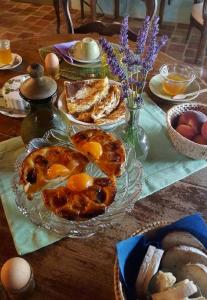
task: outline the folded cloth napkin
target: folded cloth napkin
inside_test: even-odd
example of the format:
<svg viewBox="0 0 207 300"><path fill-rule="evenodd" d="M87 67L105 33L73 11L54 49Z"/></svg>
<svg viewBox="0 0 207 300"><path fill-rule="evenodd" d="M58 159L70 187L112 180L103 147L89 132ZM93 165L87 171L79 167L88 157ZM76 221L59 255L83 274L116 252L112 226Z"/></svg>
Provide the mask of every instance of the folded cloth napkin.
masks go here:
<svg viewBox="0 0 207 300"><path fill-rule="evenodd" d="M150 150L148 158L143 165L144 172L143 177L143 190L140 198L142 198L155 192L207 166L207 160L193 160L176 152L171 143L166 133L166 128L165 113L144 93L144 98L145 104L140 114L140 120L141 126L145 129L150 141ZM49 245L62 237L45 230L32 224L29 220L18 211L15 202L15 195L12 189L12 180L15 161L18 155L24 150L22 142L20 138L14 138L0 143L0 195L5 212L11 231L18 254L23 254L34 251L40 248Z"/></svg>
<svg viewBox="0 0 207 300"><path fill-rule="evenodd" d="M158 230L157 231L155 236L151 239L147 238L144 234L140 234L123 241L119 242L116 246L117 252L118 262L121 275L121 279L123 283L126 288L126 292L128 296L127 299L134 299L134 287L138 272L140 266L143 260L145 254L149 245L150 244L155 246L161 248L160 242L165 235L170 232L178 230L182 231L186 231L192 234L199 239L202 244L207 248L207 225L198 213L190 216L185 217L177 221Z"/></svg>
<svg viewBox="0 0 207 300"><path fill-rule="evenodd" d="M74 46L77 41L72 41L70 42L63 43L57 44L56 44L53 46L55 50L65 61L70 63L74 61L73 60L69 52L69 48L70 49Z"/></svg>
<svg viewBox="0 0 207 300"><path fill-rule="evenodd" d="M24 147L22 139L20 137L16 137L0 143L0 196L7 220L9 226L11 231L16 249L18 254L22 255L53 243L62 237L54 233L48 231L31 223L18 209L15 202L15 195L13 191L12 185L12 181L14 174L14 165L17 157L24 151Z"/></svg>

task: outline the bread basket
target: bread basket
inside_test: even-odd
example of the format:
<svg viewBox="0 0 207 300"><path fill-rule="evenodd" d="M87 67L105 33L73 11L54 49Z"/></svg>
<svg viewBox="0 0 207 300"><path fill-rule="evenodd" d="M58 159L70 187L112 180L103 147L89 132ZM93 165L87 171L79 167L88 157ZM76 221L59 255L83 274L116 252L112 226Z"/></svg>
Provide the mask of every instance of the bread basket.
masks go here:
<svg viewBox="0 0 207 300"><path fill-rule="evenodd" d="M184 103L172 107L167 113L167 130L172 143L177 151L191 158L196 159L207 159L207 145L202 145L194 142L186 138L176 131L174 127L173 126L173 122L175 122L176 118L184 112L191 110L200 111L207 115L207 105L200 103Z"/></svg>
<svg viewBox="0 0 207 300"><path fill-rule="evenodd" d="M117 258L116 258L114 266L114 287L115 299L118 300L127 300L127 298L126 298L122 284L120 280L119 271L118 261ZM169 224L171 222L165 221L160 221L152 223L140 228L135 232L131 235L134 236L140 234L148 233L152 233L158 229L165 226Z"/></svg>

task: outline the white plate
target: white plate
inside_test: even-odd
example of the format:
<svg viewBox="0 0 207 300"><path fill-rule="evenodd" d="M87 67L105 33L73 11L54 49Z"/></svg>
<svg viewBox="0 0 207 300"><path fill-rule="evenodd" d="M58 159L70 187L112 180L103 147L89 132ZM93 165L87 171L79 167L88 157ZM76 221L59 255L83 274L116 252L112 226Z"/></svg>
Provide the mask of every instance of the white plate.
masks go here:
<svg viewBox="0 0 207 300"><path fill-rule="evenodd" d="M3 85L1 93L2 93L3 99L1 99L1 106L4 106L9 111L5 111L0 109L0 113L1 113L8 116L17 118L21 118L26 116L28 112L29 105L19 94L19 88L22 83L27 79L29 78L29 74L22 74L24 75L19 75L14 77L10 79ZM16 103L11 108L7 101L14 99Z"/></svg>
<svg viewBox="0 0 207 300"><path fill-rule="evenodd" d="M64 113L65 113L70 122L71 122L76 125L80 128L87 128L85 127L94 128L101 128L104 130L110 130L119 125L123 124L126 121L124 120L120 120L120 121L109 124L98 125L91 123L84 122L79 120L75 118L72 114L68 113L66 102L66 97L65 92L66 91L62 92L57 101L57 107ZM119 85L121 83L112 80L108 80L110 84L115 83Z"/></svg>
<svg viewBox="0 0 207 300"><path fill-rule="evenodd" d="M22 62L22 58L19 54L13 53L12 52L13 63L8 65L6 65L3 67L0 66L0 70L8 70L13 69L20 65Z"/></svg>
<svg viewBox="0 0 207 300"><path fill-rule="evenodd" d="M186 92L186 93L190 93L195 92L197 93L193 96L188 97L183 99L177 100L179 99L173 99L172 96L171 96L164 92L162 85L163 79L160 74L156 74L158 75L153 76L150 81L149 83L149 87L152 93L159 97L160 98L169 101L173 103L179 103L186 102L190 101L194 99L199 95L200 87L199 83L195 80L187 87Z"/></svg>

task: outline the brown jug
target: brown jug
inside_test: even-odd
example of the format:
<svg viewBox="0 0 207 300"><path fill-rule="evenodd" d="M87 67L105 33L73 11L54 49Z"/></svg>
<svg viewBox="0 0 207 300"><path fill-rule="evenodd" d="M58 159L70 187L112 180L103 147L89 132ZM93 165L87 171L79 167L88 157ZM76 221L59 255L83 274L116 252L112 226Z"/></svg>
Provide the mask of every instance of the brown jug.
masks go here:
<svg viewBox="0 0 207 300"><path fill-rule="evenodd" d="M57 85L55 81L51 78L47 76L44 76L44 69L42 65L38 64L32 64L28 66L27 71L31 77L23 82L20 88L20 94L22 98L30 104L30 111L23 121L21 127L21 136L25 144L28 144L31 139L36 138L40 138L50 129L58 129L63 131L67 134L69 130L70 125L68 120L66 116L60 111L55 107L53 103L57 96Z"/></svg>

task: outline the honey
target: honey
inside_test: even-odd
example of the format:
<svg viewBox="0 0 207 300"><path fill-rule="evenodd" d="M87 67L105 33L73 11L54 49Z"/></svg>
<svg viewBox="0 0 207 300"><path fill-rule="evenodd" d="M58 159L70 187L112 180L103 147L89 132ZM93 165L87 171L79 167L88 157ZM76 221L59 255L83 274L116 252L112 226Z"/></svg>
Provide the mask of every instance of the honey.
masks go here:
<svg viewBox="0 0 207 300"><path fill-rule="evenodd" d="M188 84L187 79L185 76L177 73L170 73L163 82L163 85L162 85L164 92L168 94L169 95L174 96L179 94L183 94L184 93L186 89Z"/></svg>
<svg viewBox="0 0 207 300"><path fill-rule="evenodd" d="M12 62L12 55L10 47L10 41L8 40L0 40L0 65L11 64Z"/></svg>

